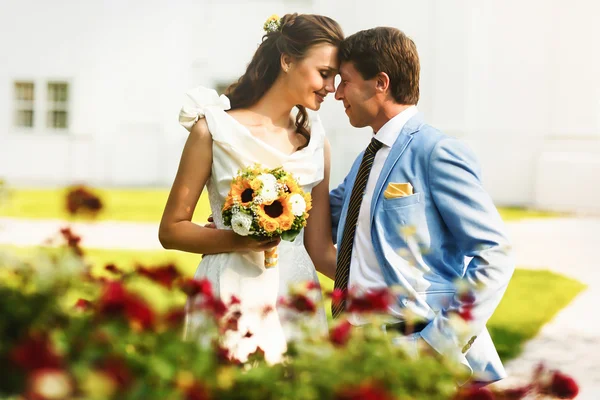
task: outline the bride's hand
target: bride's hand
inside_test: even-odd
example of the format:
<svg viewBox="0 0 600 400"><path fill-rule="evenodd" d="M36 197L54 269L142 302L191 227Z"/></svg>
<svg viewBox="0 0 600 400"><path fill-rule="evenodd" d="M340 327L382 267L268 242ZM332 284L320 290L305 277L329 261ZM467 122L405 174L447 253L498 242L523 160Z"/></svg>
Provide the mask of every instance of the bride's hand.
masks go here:
<svg viewBox="0 0 600 400"><path fill-rule="evenodd" d="M258 240L249 236L242 236L236 235L239 241L240 246L240 250L245 251L257 251L255 252L265 251L277 246L281 241L281 237L276 237Z"/></svg>

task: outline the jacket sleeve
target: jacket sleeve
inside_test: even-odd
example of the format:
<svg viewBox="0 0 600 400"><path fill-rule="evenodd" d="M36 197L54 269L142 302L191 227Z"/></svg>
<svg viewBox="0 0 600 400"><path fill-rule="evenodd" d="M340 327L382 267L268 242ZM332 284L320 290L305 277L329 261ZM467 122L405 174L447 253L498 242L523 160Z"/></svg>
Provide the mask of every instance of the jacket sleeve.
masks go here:
<svg viewBox="0 0 600 400"><path fill-rule="evenodd" d="M464 143L452 138L446 138L437 143L429 157L428 174L430 191L435 205L457 244L466 257L471 257L463 276L457 283L457 292L447 308L440 311L421 333L421 337L438 352L451 359L466 364L465 355L494 312L503 296L513 273L515 265L503 222L492 200L481 184L478 162L471 150Z"/></svg>

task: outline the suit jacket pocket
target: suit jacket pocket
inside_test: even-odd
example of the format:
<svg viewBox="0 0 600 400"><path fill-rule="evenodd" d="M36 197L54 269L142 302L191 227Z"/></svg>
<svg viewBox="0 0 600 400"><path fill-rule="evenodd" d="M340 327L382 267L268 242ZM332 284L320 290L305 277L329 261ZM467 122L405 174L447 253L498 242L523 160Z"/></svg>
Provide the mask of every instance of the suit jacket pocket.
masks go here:
<svg viewBox="0 0 600 400"><path fill-rule="evenodd" d="M420 203L422 195L421 193L416 193L411 195L402 197L388 199L384 198L382 200L382 205L383 209L392 209L405 207Z"/></svg>

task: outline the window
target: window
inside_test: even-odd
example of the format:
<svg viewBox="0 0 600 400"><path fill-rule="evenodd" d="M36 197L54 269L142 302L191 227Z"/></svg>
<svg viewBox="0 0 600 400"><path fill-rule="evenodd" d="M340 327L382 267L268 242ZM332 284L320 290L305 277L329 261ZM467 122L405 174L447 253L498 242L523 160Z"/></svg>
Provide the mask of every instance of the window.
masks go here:
<svg viewBox="0 0 600 400"><path fill-rule="evenodd" d="M14 83L15 106L15 115L14 122L17 127L34 127L34 82L28 82L18 81Z"/></svg>
<svg viewBox="0 0 600 400"><path fill-rule="evenodd" d="M47 89L47 127L50 128L64 129L68 128L68 100L69 96L68 89L68 83L62 82L49 82Z"/></svg>

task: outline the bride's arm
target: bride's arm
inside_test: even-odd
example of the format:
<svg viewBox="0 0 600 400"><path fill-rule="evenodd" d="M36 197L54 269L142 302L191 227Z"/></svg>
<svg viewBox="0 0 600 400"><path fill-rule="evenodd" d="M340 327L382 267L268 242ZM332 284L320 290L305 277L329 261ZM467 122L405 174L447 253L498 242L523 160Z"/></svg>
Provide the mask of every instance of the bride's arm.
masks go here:
<svg viewBox="0 0 600 400"><path fill-rule="evenodd" d="M195 208L201 193L211 173L212 161L212 138L204 119L200 119L191 130L183 150L178 170L167 201L159 227L159 239L164 248L203 254L212 254L245 250L261 251L266 250L274 246L277 242L260 241L247 237L240 236L229 230L214 229L201 226L191 222Z"/></svg>
<svg viewBox="0 0 600 400"><path fill-rule="evenodd" d="M325 139L324 152L324 178L312 191L312 209L311 209L305 230L305 246L317 270L329 278L334 279L335 275L336 259L336 250L332 242L331 227L331 217L329 197L330 154L330 147L329 142Z"/></svg>

